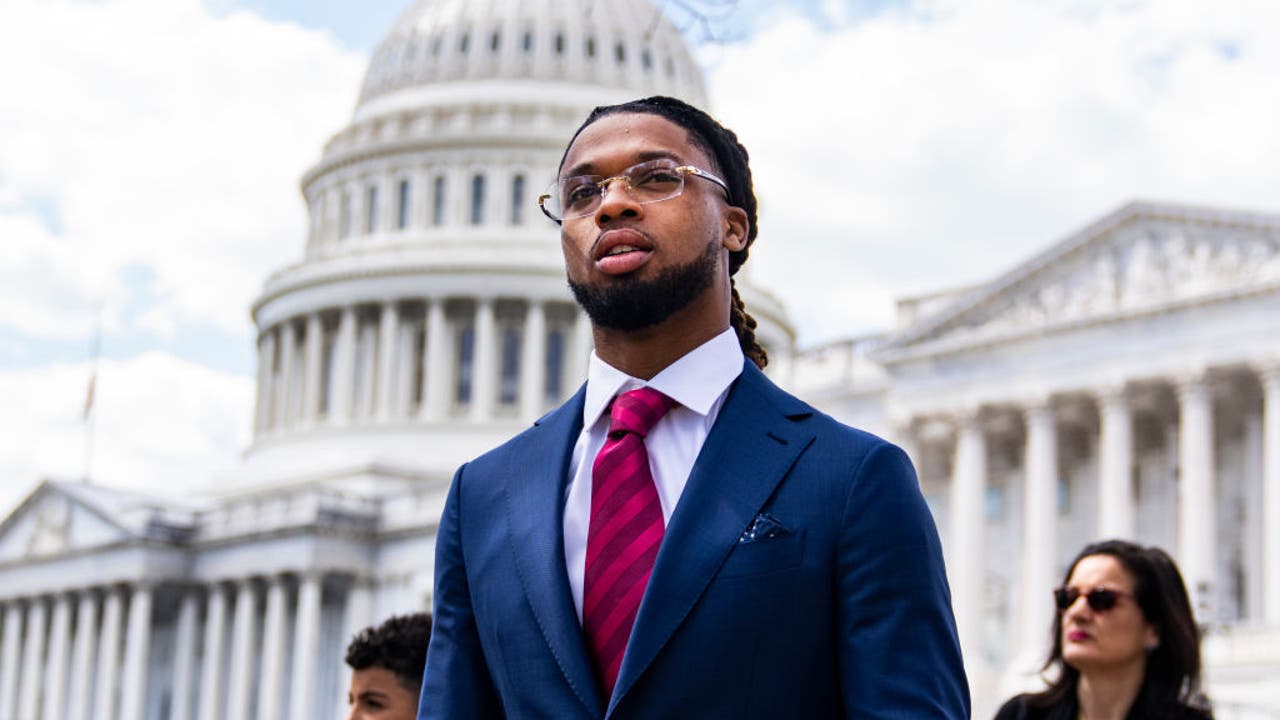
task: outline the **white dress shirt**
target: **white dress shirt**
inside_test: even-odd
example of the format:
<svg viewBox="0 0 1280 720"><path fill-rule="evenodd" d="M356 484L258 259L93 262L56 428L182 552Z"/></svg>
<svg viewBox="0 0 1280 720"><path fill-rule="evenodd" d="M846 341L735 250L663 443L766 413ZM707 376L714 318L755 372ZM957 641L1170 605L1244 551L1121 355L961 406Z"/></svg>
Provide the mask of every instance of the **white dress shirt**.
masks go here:
<svg viewBox="0 0 1280 720"><path fill-rule="evenodd" d="M590 359L584 407L583 429L575 444L570 464L564 511L564 549L571 591L580 622L582 617L586 549L590 518L593 464L606 438L610 418L606 410L615 395L645 386L652 387L678 402L648 433L645 443L662 510L664 525L668 523L704 442L717 417L729 387L742 371L744 359L736 333L730 328L685 355L646 382L630 376L606 363L593 353Z"/></svg>

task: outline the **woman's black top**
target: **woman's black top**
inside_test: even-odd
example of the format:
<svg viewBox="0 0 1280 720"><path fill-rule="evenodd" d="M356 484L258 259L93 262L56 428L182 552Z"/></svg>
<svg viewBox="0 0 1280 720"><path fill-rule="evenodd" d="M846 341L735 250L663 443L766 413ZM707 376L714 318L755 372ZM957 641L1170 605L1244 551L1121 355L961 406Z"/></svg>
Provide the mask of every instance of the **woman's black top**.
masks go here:
<svg viewBox="0 0 1280 720"><path fill-rule="evenodd" d="M1035 696L1028 694L1023 694L1015 697L1004 704L996 714L994 720L1075 720L1078 713L1077 703L1074 697L1051 708L1036 708L1029 701ZM1181 706L1172 713L1161 713L1160 718L1148 717L1136 708L1132 709L1127 715L1126 720L1213 720L1211 713L1186 706Z"/></svg>

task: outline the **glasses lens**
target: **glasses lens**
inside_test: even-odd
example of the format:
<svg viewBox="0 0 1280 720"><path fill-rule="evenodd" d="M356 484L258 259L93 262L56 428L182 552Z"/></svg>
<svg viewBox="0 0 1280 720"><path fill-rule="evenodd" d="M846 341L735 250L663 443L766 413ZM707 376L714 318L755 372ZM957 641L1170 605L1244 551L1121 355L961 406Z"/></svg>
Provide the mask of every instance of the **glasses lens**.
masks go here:
<svg viewBox="0 0 1280 720"><path fill-rule="evenodd" d="M1059 587L1054 590L1054 595L1056 604L1059 610L1064 611L1071 606L1079 595L1079 591L1074 588Z"/></svg>
<svg viewBox="0 0 1280 720"><path fill-rule="evenodd" d="M1086 599L1091 609L1098 612L1109 610L1117 604L1118 597L1116 592L1106 589L1095 589L1088 593Z"/></svg>
<svg viewBox="0 0 1280 720"><path fill-rule="evenodd" d="M632 196L641 203L655 202L671 198L679 194L683 187L683 174L678 171L675 163L668 160L657 160L639 164L628 169L625 174L628 180Z"/></svg>

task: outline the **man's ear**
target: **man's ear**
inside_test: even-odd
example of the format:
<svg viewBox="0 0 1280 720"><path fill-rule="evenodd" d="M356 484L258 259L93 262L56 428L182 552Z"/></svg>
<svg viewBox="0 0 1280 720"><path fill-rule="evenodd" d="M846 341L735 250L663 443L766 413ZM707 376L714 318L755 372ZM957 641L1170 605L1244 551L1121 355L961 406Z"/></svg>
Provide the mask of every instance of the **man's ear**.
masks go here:
<svg viewBox="0 0 1280 720"><path fill-rule="evenodd" d="M723 221L724 233L723 246L731 252L742 251L746 247L750 224L746 212L742 208L734 206L726 206Z"/></svg>

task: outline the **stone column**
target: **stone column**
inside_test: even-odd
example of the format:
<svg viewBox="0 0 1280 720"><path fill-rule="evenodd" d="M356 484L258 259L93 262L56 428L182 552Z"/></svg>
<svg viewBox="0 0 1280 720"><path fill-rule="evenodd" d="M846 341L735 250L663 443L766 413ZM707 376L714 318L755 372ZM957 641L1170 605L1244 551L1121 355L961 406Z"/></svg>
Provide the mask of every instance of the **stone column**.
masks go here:
<svg viewBox="0 0 1280 720"><path fill-rule="evenodd" d="M68 720L88 720L91 707L91 692L94 669L93 660L96 649L98 601L94 592L90 590L81 591L78 606L73 651L70 701L68 711Z"/></svg>
<svg viewBox="0 0 1280 720"><path fill-rule="evenodd" d="M471 419L477 421L485 421L492 417L496 398L498 357L497 328L495 318L494 300L490 298L477 298L476 305L472 367Z"/></svg>
<svg viewBox="0 0 1280 720"><path fill-rule="evenodd" d="M985 439L977 412L973 411L959 417L953 471L950 526L952 533L948 556L948 566L950 570L953 606L962 649L970 672L976 677L981 654L979 646L982 611L984 567L983 561L984 499L987 470Z"/></svg>
<svg viewBox="0 0 1280 720"><path fill-rule="evenodd" d="M295 406L295 390L297 378L295 378L295 353L297 342L297 335L294 322L291 318L281 324L281 357L279 379L279 386L276 390L277 426L282 428L293 425L296 419L294 410Z"/></svg>
<svg viewBox="0 0 1280 720"><path fill-rule="evenodd" d="M21 637L23 633L24 617L23 608L18 600L12 599L6 601L3 646L0 650L0 717L13 718L17 716L17 703L18 677L20 670Z"/></svg>
<svg viewBox="0 0 1280 720"><path fill-rule="evenodd" d="M352 416L356 343L357 319L354 307L348 306L341 310L335 345L333 379L329 401L329 421L336 424L346 424Z"/></svg>
<svg viewBox="0 0 1280 720"><path fill-rule="evenodd" d="M305 425L312 425L319 422L323 375L323 348L324 330L322 316L318 311L307 317L306 341L304 367L303 417Z"/></svg>
<svg viewBox="0 0 1280 720"><path fill-rule="evenodd" d="M204 639L203 663L199 691L199 706L198 720L222 720L222 656L224 641L226 617L226 601L225 590L219 585L215 584L210 586L208 595Z"/></svg>
<svg viewBox="0 0 1280 720"><path fill-rule="evenodd" d="M292 720L311 720L315 716L314 705L322 589L322 575L315 572L308 572L301 577L298 590L292 673L290 713Z"/></svg>
<svg viewBox="0 0 1280 720"><path fill-rule="evenodd" d="M1050 589L1056 585L1057 485L1058 473L1057 436L1054 412L1047 399L1027 407L1025 412L1026 440L1024 459L1025 483L1023 519L1020 650L1019 665L1021 670L1036 670L1045 657L1048 630L1053 620Z"/></svg>
<svg viewBox="0 0 1280 720"><path fill-rule="evenodd" d="M571 391L586 380L589 360L594 348L592 329L589 319L584 312L579 311L576 316L573 329L573 336L569 346L568 366L569 370L569 380L568 385Z"/></svg>
<svg viewBox="0 0 1280 720"><path fill-rule="evenodd" d="M120 716L122 720L134 720L142 718L145 707L148 663L150 652L151 621L153 600L153 587L146 583L135 586L129 608L125 650L124 673Z"/></svg>
<svg viewBox="0 0 1280 720"><path fill-rule="evenodd" d="M282 720L285 631L287 589L283 577L275 576L268 580L266 607L263 635L263 643L257 716L258 720Z"/></svg>
<svg viewBox="0 0 1280 720"><path fill-rule="evenodd" d="M1097 533L1100 539L1122 538L1131 540L1135 538L1136 502L1133 491L1132 468L1133 446L1132 418L1123 385L1102 391L1098 397L1100 425L1099 511Z"/></svg>
<svg viewBox="0 0 1280 720"><path fill-rule="evenodd" d="M527 308L523 331L523 342L521 363L520 394L521 418L527 422L532 422L540 416L545 405L546 365L546 340L547 334L546 307L543 302L530 301Z"/></svg>
<svg viewBox="0 0 1280 720"><path fill-rule="evenodd" d="M123 604L122 589L117 587L106 590L98 648L98 662L97 666L94 702L94 720L115 720L117 707L117 695L120 665L120 650Z"/></svg>
<svg viewBox="0 0 1280 720"><path fill-rule="evenodd" d="M1268 626L1280 628L1280 363L1273 363L1262 370L1261 379L1264 395L1262 442L1263 450L1262 526L1263 530L1262 564L1263 572L1263 617Z"/></svg>
<svg viewBox="0 0 1280 720"><path fill-rule="evenodd" d="M345 646L355 635L373 622L374 601L373 594L374 586L372 578L362 577L355 577L349 591L343 621L342 642ZM348 687L350 683L351 670L344 665L342 669L342 687ZM347 717L346 707L342 705L338 714L338 720L342 720Z"/></svg>
<svg viewBox="0 0 1280 720"><path fill-rule="evenodd" d="M1210 388L1203 375L1184 379L1177 385L1180 412L1179 443L1179 497L1178 548L1179 564L1194 603L1198 622L1213 623L1216 603L1212 600L1216 591L1216 548L1212 400Z"/></svg>
<svg viewBox="0 0 1280 720"><path fill-rule="evenodd" d="M180 605L175 635L174 666L172 709L169 720L190 720L193 716L193 685L196 655L196 635L198 615L198 598L194 590L185 590Z"/></svg>
<svg viewBox="0 0 1280 720"><path fill-rule="evenodd" d="M273 368L276 349L275 328L267 328L262 332L259 344L259 364L258 371L257 404L255 415L255 432L259 435L269 430L274 422L274 398L275 394Z"/></svg>
<svg viewBox="0 0 1280 720"><path fill-rule="evenodd" d="M40 714L40 704L44 674L45 646L47 626L47 610L44 598L33 598L28 606L25 644L23 655L18 712L18 718L38 718Z"/></svg>
<svg viewBox="0 0 1280 720"><path fill-rule="evenodd" d="M421 408L426 421L441 421L447 416L449 404L449 396L453 382L450 370L450 358L452 354L452 344L445 314L445 301L442 297L430 300L427 311L426 330L426 346L424 354L424 401Z"/></svg>
<svg viewBox="0 0 1280 720"><path fill-rule="evenodd" d="M379 339L377 358L376 385L377 398L376 405L376 413L379 421L386 422L392 417L395 394L397 390L395 380L395 366L399 324L399 310L396 301L382 303L380 316Z"/></svg>
<svg viewBox="0 0 1280 720"><path fill-rule="evenodd" d="M62 720L65 716L64 712L66 705L66 688L71 619L71 597L65 593L55 598L49 640L49 647L47 671L45 682L43 716L45 720Z"/></svg>
<svg viewBox="0 0 1280 720"><path fill-rule="evenodd" d="M247 718L251 716L251 680L254 640L257 635L255 629L256 597L252 580L242 579L236 583L233 617L229 672L229 684L226 714L231 718Z"/></svg>

